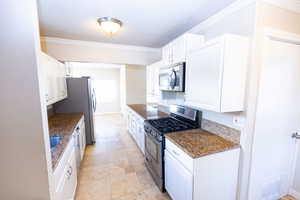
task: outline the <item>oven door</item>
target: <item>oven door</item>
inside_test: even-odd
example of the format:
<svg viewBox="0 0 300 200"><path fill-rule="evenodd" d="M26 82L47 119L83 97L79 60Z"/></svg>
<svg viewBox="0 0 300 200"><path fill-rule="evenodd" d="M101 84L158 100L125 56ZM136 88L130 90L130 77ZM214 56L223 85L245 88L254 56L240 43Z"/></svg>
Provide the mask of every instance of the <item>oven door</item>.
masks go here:
<svg viewBox="0 0 300 200"><path fill-rule="evenodd" d="M146 164L151 174L159 179L161 179L163 175L162 155L162 142L155 139L150 133L146 133L145 138L145 156Z"/></svg>

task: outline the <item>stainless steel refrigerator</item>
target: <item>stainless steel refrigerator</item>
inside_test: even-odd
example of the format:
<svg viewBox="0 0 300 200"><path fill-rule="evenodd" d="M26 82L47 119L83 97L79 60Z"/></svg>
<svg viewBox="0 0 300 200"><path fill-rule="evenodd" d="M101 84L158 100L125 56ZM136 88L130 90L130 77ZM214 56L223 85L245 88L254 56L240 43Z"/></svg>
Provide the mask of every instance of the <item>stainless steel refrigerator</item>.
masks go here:
<svg viewBox="0 0 300 200"><path fill-rule="evenodd" d="M92 82L90 77L82 77L80 78L67 78L68 98L55 104L54 104L53 108L55 113L70 113L83 112L85 117L86 139L86 144L95 144L94 121L94 113L96 110L97 105L95 92L92 86Z"/></svg>

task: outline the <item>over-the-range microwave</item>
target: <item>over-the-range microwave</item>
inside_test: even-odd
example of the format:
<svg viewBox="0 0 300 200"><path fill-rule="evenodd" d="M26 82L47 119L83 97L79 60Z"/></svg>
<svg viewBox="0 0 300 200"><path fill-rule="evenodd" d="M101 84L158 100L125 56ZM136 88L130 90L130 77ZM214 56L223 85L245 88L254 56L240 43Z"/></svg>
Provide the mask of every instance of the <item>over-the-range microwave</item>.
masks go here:
<svg viewBox="0 0 300 200"><path fill-rule="evenodd" d="M170 66L160 68L159 77L159 86L161 91L165 91L184 92L185 90L185 62L179 62L181 63L177 63Z"/></svg>

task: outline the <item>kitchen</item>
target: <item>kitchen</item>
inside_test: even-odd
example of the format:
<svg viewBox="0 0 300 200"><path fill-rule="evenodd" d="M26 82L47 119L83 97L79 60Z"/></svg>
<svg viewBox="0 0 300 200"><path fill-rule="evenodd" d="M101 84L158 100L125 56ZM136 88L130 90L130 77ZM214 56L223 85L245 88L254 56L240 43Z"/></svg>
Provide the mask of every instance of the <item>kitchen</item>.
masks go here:
<svg viewBox="0 0 300 200"><path fill-rule="evenodd" d="M245 0L225 1L217 5L212 2L197 5L176 2L170 16L163 15L163 9L153 2L145 5L130 2L127 14L119 6L119 19L103 18L88 19L85 26L79 26L75 23L66 24L62 13L69 17L74 16L79 21L82 14L99 9L104 2L74 3L83 12L69 14L70 2L31 1L27 2L0 2L4 20L0 22L4 30L2 35L1 86L2 95L1 102L1 154L2 162L0 199L172 199L176 200L195 199L300 199L298 144L298 130L299 113L297 109L299 82L299 56L300 32L296 25L300 20L298 1L281 2L276 0L260 1ZM75 77L69 65L70 62L112 66L118 64L118 110L98 115L94 114L97 105L91 77ZM130 32L130 12L137 8L145 11L157 12L156 20L138 24L146 33ZM152 33L153 26L163 30L158 18L163 16L162 24L166 26L172 17L179 24L174 32L168 35ZM183 12L195 16L180 22L182 17L177 15L183 6L187 7ZM110 9L99 16L114 16L113 7L117 5L110 2ZM113 23L113 30L106 35L103 22ZM206 13L200 17L196 19L196 14ZM114 33L116 25L121 31ZM77 30L72 36L72 27Z"/></svg>

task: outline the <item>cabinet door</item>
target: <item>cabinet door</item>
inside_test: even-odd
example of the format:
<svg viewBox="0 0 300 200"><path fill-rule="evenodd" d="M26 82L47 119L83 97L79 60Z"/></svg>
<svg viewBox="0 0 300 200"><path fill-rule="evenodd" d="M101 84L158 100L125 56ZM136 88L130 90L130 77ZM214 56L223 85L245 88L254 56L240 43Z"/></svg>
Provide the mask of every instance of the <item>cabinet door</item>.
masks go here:
<svg viewBox="0 0 300 200"><path fill-rule="evenodd" d="M166 189L172 198L174 200L192 200L193 196L193 178L192 174L183 167L180 162L175 159L166 149L165 152L165 185Z"/></svg>
<svg viewBox="0 0 300 200"><path fill-rule="evenodd" d="M162 62L158 62L154 67L153 72L153 95L157 97L160 96L159 80L159 73L161 65L163 65L163 63Z"/></svg>
<svg viewBox="0 0 300 200"><path fill-rule="evenodd" d="M169 62L169 50L168 45L167 45L163 47L162 50L162 59L165 64L168 64Z"/></svg>
<svg viewBox="0 0 300 200"><path fill-rule="evenodd" d="M129 116L129 132L132 136L133 130L133 121L132 114L130 111Z"/></svg>
<svg viewBox="0 0 300 200"><path fill-rule="evenodd" d="M133 124L134 123L133 135L136 142L137 144L138 142L138 122L136 118L136 116L134 116Z"/></svg>
<svg viewBox="0 0 300 200"><path fill-rule="evenodd" d="M144 155L145 153L145 137L144 126L142 122L142 125L140 127L140 138L141 150Z"/></svg>
<svg viewBox="0 0 300 200"><path fill-rule="evenodd" d="M139 119L138 122L137 134L138 136L137 135L138 139L138 145L143 154L144 154L145 143L144 140L144 121L143 119Z"/></svg>
<svg viewBox="0 0 300 200"><path fill-rule="evenodd" d="M182 36L178 38L172 42L173 51L172 52L172 63L176 63L183 62L186 60L186 49L185 40L185 36Z"/></svg>
<svg viewBox="0 0 300 200"><path fill-rule="evenodd" d="M43 76L45 87L44 85L45 95L47 105L49 105L61 100L67 97L67 92L66 77L65 73L66 73L64 64L59 62L53 58L44 53L41 53L41 65L43 72L44 76Z"/></svg>
<svg viewBox="0 0 300 200"><path fill-rule="evenodd" d="M58 101L62 99L63 99L64 94L63 75L62 71L63 71L61 63L60 63L57 61L53 61L53 64L55 64L55 74L57 86L56 89L56 100Z"/></svg>
<svg viewBox="0 0 300 200"><path fill-rule="evenodd" d="M147 87L147 95L150 96L152 95L153 81L152 73L153 75L152 70L152 66L154 65L149 65L149 67L148 65L146 69L147 77L146 83Z"/></svg>
<svg viewBox="0 0 300 200"><path fill-rule="evenodd" d="M68 200L69 200L73 199L75 194L77 183L77 172L75 156L75 151L73 151L70 158L67 171L65 185L64 183L63 194L63 199Z"/></svg>
<svg viewBox="0 0 300 200"><path fill-rule="evenodd" d="M59 99L63 99L67 97L67 89L66 78L66 74L65 65L63 63L57 62L58 72L58 91Z"/></svg>
<svg viewBox="0 0 300 200"><path fill-rule="evenodd" d="M52 85L49 82L50 78L49 80L48 68L49 62L47 56L43 53L41 53L40 56L40 67L42 71L43 77L43 84L44 94L47 105L48 105L48 103L51 99L51 91L49 86Z"/></svg>
<svg viewBox="0 0 300 200"><path fill-rule="evenodd" d="M51 72L52 76L52 84L54 96L54 103L60 100L61 98L61 77L59 63L54 59L50 57L49 56Z"/></svg>
<svg viewBox="0 0 300 200"><path fill-rule="evenodd" d="M70 200L74 198L76 188L77 184L77 171L75 157L75 151L74 147L72 147L72 151L70 154L70 155L69 159L64 168L64 171L61 178L58 186L56 189L56 195L55 195L57 200Z"/></svg>
<svg viewBox="0 0 300 200"><path fill-rule="evenodd" d="M126 126L128 131L130 131L130 115L128 107L126 110L126 115L125 113L126 117Z"/></svg>
<svg viewBox="0 0 300 200"><path fill-rule="evenodd" d="M216 42L205 47L189 55L187 61L187 82L186 103L195 106L205 109L212 110L220 110L221 81L222 69L222 63L223 61L222 56L223 46L221 42Z"/></svg>
<svg viewBox="0 0 300 200"><path fill-rule="evenodd" d="M172 64L172 52L173 54L172 49L172 44L171 43L167 44L167 45L163 47L162 52L163 56L162 54L164 64L168 64L166 65Z"/></svg>

